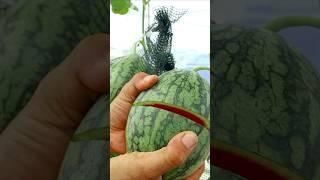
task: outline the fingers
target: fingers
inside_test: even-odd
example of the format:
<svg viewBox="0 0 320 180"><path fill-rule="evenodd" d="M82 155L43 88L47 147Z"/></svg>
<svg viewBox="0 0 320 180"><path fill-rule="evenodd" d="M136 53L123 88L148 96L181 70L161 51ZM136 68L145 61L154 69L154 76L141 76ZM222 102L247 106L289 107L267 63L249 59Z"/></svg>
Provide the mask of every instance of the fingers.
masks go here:
<svg viewBox="0 0 320 180"><path fill-rule="evenodd" d="M205 165L203 163L192 175L186 178L186 180L199 180L205 169Z"/></svg>
<svg viewBox="0 0 320 180"><path fill-rule="evenodd" d="M145 177L147 179L152 179L160 177L167 172L172 169L184 163L187 158L196 146L198 141L196 134L188 131L189 132L182 132L177 135L169 142L167 146L157 151L152 152L138 153L131 153L116 157L111 159L111 177L122 177L122 179L141 179L141 177ZM121 166L121 169L126 169L126 174L121 173L121 170L117 169Z"/></svg>
<svg viewBox="0 0 320 180"><path fill-rule="evenodd" d="M132 104L135 100L138 95L143 91L147 89L152 87L158 80L157 76L155 75L149 75L145 73L142 72L137 74L123 87L118 96L118 100L120 100L124 102Z"/></svg>
<svg viewBox="0 0 320 180"><path fill-rule="evenodd" d="M141 72L141 73L136 74L122 89L119 94L113 101L110 106L111 120L110 125L111 129L115 129L122 130L125 128L128 115L130 111L132 105L135 100L140 93L145 90L152 87L153 85L157 83L158 79L159 78L155 75L149 75L145 73Z"/></svg>

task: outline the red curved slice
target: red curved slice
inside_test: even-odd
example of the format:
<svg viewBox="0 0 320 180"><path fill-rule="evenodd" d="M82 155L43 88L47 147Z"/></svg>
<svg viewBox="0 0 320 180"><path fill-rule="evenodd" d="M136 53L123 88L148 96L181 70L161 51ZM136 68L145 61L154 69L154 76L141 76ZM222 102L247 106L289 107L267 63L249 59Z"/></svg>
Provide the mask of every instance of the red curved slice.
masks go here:
<svg viewBox="0 0 320 180"><path fill-rule="evenodd" d="M188 111L184 109L173 105L157 102L141 102L143 103L138 103L135 105L149 106L165 110L182 116L187 118L204 127L208 129L209 129L209 125L205 122L203 117L200 116Z"/></svg>

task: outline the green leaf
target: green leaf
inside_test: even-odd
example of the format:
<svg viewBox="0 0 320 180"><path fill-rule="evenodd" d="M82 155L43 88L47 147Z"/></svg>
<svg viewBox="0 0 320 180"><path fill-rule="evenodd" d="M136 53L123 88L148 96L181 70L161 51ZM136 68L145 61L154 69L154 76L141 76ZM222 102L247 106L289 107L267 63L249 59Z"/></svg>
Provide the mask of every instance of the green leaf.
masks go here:
<svg viewBox="0 0 320 180"><path fill-rule="evenodd" d="M127 14L131 6L132 5L131 0L111 0L112 9L113 13L117 14L121 14L122 15Z"/></svg>

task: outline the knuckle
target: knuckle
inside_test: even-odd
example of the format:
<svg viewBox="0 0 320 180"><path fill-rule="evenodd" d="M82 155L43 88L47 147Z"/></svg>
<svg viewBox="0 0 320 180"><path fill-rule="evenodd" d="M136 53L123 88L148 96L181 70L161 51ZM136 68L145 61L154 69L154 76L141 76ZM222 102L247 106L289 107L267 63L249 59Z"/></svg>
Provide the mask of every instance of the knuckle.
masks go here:
<svg viewBox="0 0 320 180"><path fill-rule="evenodd" d="M133 85L134 84L129 82L125 84L125 85L120 92L118 96L120 100L127 102L131 102L135 100L135 96L134 98L131 94L130 96L130 90L131 88L135 88L135 86Z"/></svg>
<svg viewBox="0 0 320 180"><path fill-rule="evenodd" d="M129 92L126 90L123 91L121 91L121 93L119 97L120 99L121 100L125 102L133 102L135 99L136 98L131 95L127 93Z"/></svg>

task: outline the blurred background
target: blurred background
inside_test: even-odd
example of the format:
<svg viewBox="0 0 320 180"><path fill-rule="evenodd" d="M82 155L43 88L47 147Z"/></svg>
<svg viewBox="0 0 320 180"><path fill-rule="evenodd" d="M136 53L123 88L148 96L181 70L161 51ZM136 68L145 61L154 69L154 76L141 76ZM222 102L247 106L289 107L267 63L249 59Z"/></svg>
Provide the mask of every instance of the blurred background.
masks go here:
<svg viewBox="0 0 320 180"><path fill-rule="evenodd" d="M256 27L262 27L267 22L278 17L296 15L308 16L320 18L320 0L240 0L236 1L232 0L214 0L212 3L212 18L216 23L229 24L238 24ZM291 28L281 31L280 34L289 42L297 48L304 54L320 73L320 29L308 27L298 27L296 28Z"/></svg>

